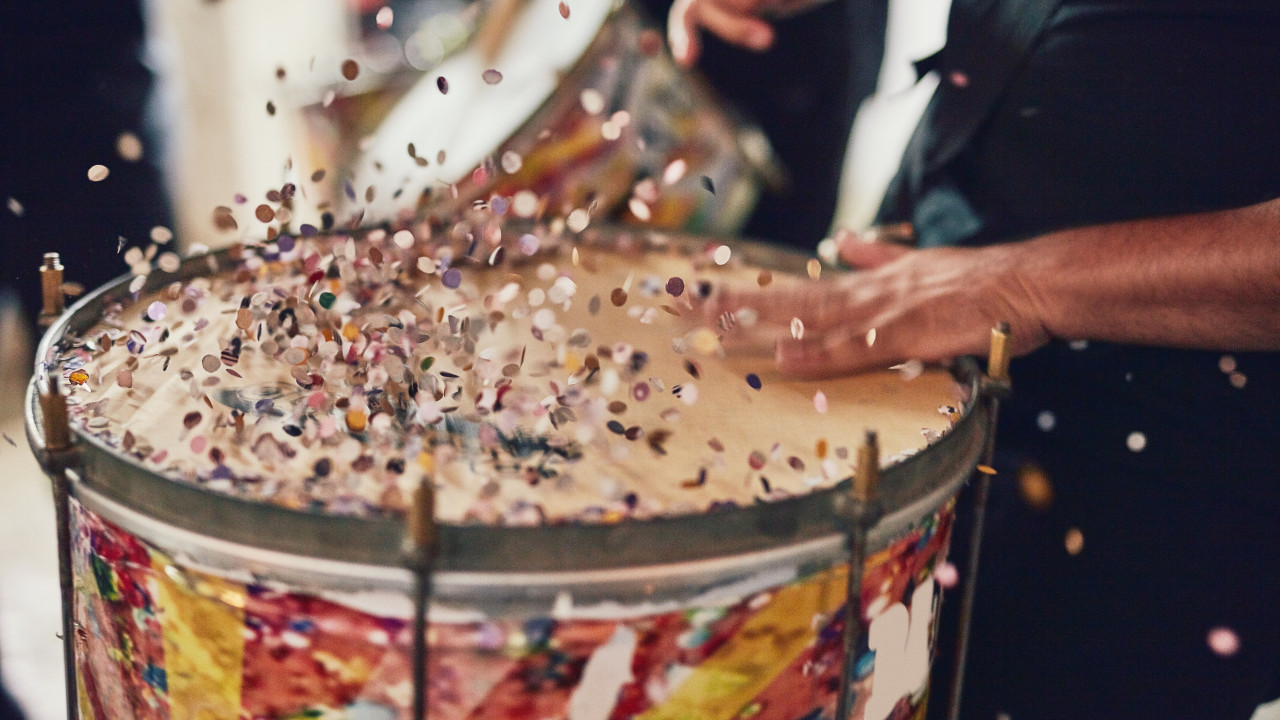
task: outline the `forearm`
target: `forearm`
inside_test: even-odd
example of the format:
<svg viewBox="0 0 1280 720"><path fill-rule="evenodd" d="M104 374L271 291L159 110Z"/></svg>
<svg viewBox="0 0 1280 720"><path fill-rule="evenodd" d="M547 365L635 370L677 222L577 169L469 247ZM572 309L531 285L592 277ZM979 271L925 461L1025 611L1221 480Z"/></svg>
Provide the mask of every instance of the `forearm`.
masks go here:
<svg viewBox="0 0 1280 720"><path fill-rule="evenodd" d="M1280 200L1235 210L1111 224L1056 232L1017 245L1014 282L1024 291L1047 332L1055 337L1222 350L1280 350Z"/></svg>

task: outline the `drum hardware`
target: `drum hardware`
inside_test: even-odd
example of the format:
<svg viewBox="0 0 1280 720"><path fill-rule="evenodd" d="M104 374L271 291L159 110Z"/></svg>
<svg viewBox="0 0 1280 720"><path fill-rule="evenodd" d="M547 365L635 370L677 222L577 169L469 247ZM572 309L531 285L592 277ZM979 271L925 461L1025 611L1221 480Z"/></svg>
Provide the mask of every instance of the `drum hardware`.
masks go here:
<svg viewBox="0 0 1280 720"><path fill-rule="evenodd" d="M850 484L849 494L840 496L839 510L847 520L846 542L849 552L849 566L846 589L846 617L843 636L845 650L835 716L836 720L846 720L851 716L850 697L855 677L857 659L856 650L859 636L863 574L867 553L867 537L870 530L879 520L884 512L879 499L879 486L880 476L878 439L875 430L868 430L862 444L858 449L856 473Z"/></svg>
<svg viewBox="0 0 1280 720"><path fill-rule="evenodd" d="M438 531L435 519L435 493L433 484L429 477L424 477L415 490L407 519L404 552L406 565L414 574L414 604L412 666L413 670L413 720L425 720L427 716L428 665L427 617L431 592L433 564L439 548Z"/></svg>
<svg viewBox="0 0 1280 720"><path fill-rule="evenodd" d="M59 586L62 602L61 614L65 688L68 720L78 718L78 700L75 661L75 632L70 517L70 490L71 476L79 465L77 452L72 442L66 401L59 387L59 376L38 365L33 388L37 394L42 418L43 450L37 459L51 479L56 523ZM44 310L40 316L41 325L46 324L46 315L52 307L57 309L50 321L61 312L62 299L61 284L62 269L56 253L48 253L41 270L44 292Z"/></svg>
<svg viewBox="0 0 1280 720"><path fill-rule="evenodd" d="M1009 347L1010 325L1002 321L992 329L987 372L979 380L978 387L981 401L988 405L988 431L983 452L983 461L975 497L966 580L961 600L955 664L948 707L948 720L959 720L961 696L975 595L987 501L989 496L997 421L1000 399L1010 396L1011 388L1009 374L1010 352Z"/></svg>
<svg viewBox="0 0 1280 720"><path fill-rule="evenodd" d="M64 268L61 264L59 254L54 252L44 254L43 262L39 270L41 281L43 306L38 318L40 328L46 328L63 313L65 306L65 299L62 291L63 275Z"/></svg>

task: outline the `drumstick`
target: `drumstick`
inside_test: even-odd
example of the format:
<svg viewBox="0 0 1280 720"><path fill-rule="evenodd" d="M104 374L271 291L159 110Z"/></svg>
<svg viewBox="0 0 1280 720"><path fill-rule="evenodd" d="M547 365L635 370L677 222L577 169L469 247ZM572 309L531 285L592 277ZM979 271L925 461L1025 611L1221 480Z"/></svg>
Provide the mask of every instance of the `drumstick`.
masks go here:
<svg viewBox="0 0 1280 720"><path fill-rule="evenodd" d="M475 45L484 61L491 62L498 56L524 4L524 0L493 0L476 34Z"/></svg>

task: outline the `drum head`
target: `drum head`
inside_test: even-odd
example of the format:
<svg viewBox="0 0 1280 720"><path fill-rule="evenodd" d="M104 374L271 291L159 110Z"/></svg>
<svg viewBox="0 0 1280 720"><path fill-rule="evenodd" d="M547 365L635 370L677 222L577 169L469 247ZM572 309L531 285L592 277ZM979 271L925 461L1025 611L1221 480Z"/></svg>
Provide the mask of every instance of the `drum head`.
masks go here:
<svg viewBox="0 0 1280 720"><path fill-rule="evenodd" d="M177 276L155 273L137 300L122 294L123 282L87 298L45 340L43 351L72 385L72 424L85 443L85 481L126 505L190 529L259 547L390 565L398 562L399 517L420 478L434 482L439 520L451 524L458 567L589 567L709 557L794 543L837 532L842 523L833 498L851 474L864 429L878 430L886 464L885 501L895 513L922 501L935 508L966 473L981 442L972 415L972 386L939 369L908 377L895 370L819 382L781 376L768 355L725 352L694 297L721 283L806 283L802 259L769 248L605 230L568 241L533 227L506 247L507 262L446 242L424 257L377 232L362 239L318 238L240 251L240 260L192 260Z"/></svg>

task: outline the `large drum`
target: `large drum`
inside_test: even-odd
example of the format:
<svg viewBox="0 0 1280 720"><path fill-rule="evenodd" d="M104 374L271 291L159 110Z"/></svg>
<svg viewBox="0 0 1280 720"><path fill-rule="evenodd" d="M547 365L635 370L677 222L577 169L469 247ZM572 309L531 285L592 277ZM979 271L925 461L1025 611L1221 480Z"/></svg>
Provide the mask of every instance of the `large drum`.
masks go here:
<svg viewBox="0 0 1280 720"><path fill-rule="evenodd" d="M702 322L698 297L719 284L813 283L803 259L760 246L606 229L563 237L539 226L507 233L500 246L440 231L433 242L379 231L243 246L99 289L66 313L43 339L27 417L33 447L66 482L76 701L82 718L410 718L416 692L424 692L429 718L711 719L832 717L844 685L852 718L922 718L928 669L955 497L976 463L989 427L972 365L807 382L780 375L768 354L725 352L716 325ZM877 430L882 456L878 500L852 521L847 496L867 428ZM63 384L75 449L52 457L41 421L40 385L52 379ZM405 549L405 513L436 530L434 562ZM845 628L851 542L861 576L853 627ZM435 498L430 519L410 507L426 494Z"/></svg>

